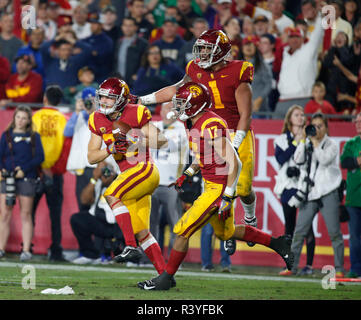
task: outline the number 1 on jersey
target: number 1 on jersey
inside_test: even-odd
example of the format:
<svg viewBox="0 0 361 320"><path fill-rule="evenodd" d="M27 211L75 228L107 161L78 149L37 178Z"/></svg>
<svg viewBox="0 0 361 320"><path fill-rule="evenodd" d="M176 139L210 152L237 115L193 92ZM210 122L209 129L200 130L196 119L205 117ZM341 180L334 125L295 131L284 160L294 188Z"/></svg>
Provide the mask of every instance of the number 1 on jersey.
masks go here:
<svg viewBox="0 0 361 320"><path fill-rule="evenodd" d="M216 109L221 109L225 107L221 100L221 98L219 90L217 86L216 80L213 80L208 82L209 86L210 87L214 98L215 108Z"/></svg>

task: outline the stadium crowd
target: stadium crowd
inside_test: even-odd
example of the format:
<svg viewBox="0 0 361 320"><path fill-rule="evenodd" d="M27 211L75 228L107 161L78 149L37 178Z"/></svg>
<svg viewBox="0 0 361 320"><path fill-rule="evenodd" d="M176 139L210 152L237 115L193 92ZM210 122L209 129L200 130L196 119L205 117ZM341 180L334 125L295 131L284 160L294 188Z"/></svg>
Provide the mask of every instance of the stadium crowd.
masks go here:
<svg viewBox="0 0 361 320"><path fill-rule="evenodd" d="M112 76L125 79L133 95L146 95L182 80L188 62L193 59L192 52L193 45L202 32L209 29L219 29L225 32L231 41L232 49L228 60L239 59L252 62L255 68L252 107L255 117L284 118L291 106L296 104L304 109L305 114L355 115L361 112L361 3L356 0L300 0L296 1L278 0L261 1L253 0L133 0L124 1L107 0L1 0L0 5L0 110L12 108L17 104L32 103L35 110L41 109L41 105L55 107L60 104L68 105L74 116L65 128L65 120L55 129L59 135L72 138L78 118L87 120L90 115L77 105L80 101L85 105L87 99L85 91L94 96L94 89L103 81ZM51 258L56 261L62 261L60 221L63 183L62 175L68 169L54 161L58 171L42 171L45 177L48 173L52 188L58 190L55 197L46 193L52 221L53 245ZM103 176L100 169L96 171L97 179L93 179L94 167L85 166L72 169L80 177L86 174L85 179L77 191L79 211L88 210L92 202L87 201L88 207L82 209L80 200L83 189L94 186L93 182ZM24 13L32 13L27 5L34 6L36 14L35 25L26 29L22 28ZM23 254L24 261L30 257L31 246L29 236L33 229L29 228ZM79 259L79 263L94 261L100 256L100 252L94 253L93 244L84 245L92 248L91 260ZM80 234L79 222L76 215L71 221L75 234ZM45 162L54 154L44 146ZM162 106L153 106L150 110L161 115ZM0 257L4 254L6 238L0 244ZM325 14L335 12L335 20L326 20ZM59 153L68 139L57 145ZM335 11L322 11L329 4ZM295 226L286 232L291 238ZM361 270L358 266L354 271L360 276ZM38 163L34 163L32 170L36 170ZM26 222L28 213L24 213L23 217ZM301 242L307 234L301 234ZM44 113L50 117L48 108ZM79 235L79 244L84 243ZM46 94L51 87L50 97ZM169 128L167 123L162 130Z"/></svg>
<svg viewBox="0 0 361 320"><path fill-rule="evenodd" d="M253 85L253 112L267 112L268 116L283 118L289 106L296 103L306 108L306 114L318 111L329 114L356 114L361 107L360 67L361 37L360 2L353 0L334 0L325 2L320 0L300 1L272 0L268 1L220 0L197 0L161 1L151 0L111 1L20 0L16 1L2 1L0 5L0 57L1 61L0 96L0 107L4 108L11 102L23 102L40 103L46 86L53 84L59 85L65 92L63 103L71 105L74 111L75 99L85 86L96 86L109 76L118 75L129 84L132 94L144 95L182 79L186 63L192 59L192 46L195 40L204 30L214 28L223 29L232 42L232 53L230 59L244 59L255 64L255 75ZM27 5L35 5L36 23L27 29L22 28L21 11ZM331 28L323 29L324 21L320 21L322 8L327 4L335 8L335 20ZM312 87L317 80L317 88Z"/></svg>

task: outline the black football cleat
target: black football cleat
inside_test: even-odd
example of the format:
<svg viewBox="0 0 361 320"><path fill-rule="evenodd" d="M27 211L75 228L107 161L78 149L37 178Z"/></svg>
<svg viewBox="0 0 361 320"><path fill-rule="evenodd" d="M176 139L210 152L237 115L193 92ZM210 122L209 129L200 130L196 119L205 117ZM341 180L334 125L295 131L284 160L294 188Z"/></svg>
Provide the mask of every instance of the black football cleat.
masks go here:
<svg viewBox="0 0 361 320"><path fill-rule="evenodd" d="M292 270L293 265L294 261L294 255L291 251L291 246L292 240L291 240L287 237L283 235L277 238L272 238L271 240L270 247L274 250L282 257L286 264L286 266L288 270Z"/></svg>
<svg viewBox="0 0 361 320"><path fill-rule="evenodd" d="M137 263L141 257L143 255L142 254L139 248L134 247L130 246L126 246L122 252L116 256L114 257L114 261L121 263L131 261L129 262Z"/></svg>
<svg viewBox="0 0 361 320"><path fill-rule="evenodd" d="M227 254L230 256L234 254L236 250L236 240L234 239L230 239L225 241L224 242L224 248Z"/></svg>
<svg viewBox="0 0 361 320"><path fill-rule="evenodd" d="M176 285L175 278L171 275L170 275L164 271L163 273L155 278L141 282L138 282L137 286L141 289L146 290L168 290L172 287Z"/></svg>

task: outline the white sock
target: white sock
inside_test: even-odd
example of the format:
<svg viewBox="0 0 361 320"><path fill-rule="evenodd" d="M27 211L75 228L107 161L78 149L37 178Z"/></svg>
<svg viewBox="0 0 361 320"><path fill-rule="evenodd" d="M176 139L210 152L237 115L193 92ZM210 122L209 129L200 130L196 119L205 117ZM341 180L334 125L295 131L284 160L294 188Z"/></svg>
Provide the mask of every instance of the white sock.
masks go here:
<svg viewBox="0 0 361 320"><path fill-rule="evenodd" d="M255 217L256 203L257 198L255 196L255 200L250 204L248 204L244 203L241 199L241 203L244 210L245 216L245 218L250 219L254 218Z"/></svg>

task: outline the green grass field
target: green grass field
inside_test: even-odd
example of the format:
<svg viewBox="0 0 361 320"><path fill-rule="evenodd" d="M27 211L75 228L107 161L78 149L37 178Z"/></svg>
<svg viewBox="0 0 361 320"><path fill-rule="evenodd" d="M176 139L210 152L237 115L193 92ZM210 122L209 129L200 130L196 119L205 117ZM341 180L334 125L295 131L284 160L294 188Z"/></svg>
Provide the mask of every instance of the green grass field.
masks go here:
<svg viewBox="0 0 361 320"><path fill-rule="evenodd" d="M361 300L361 284L337 284L334 289L323 289L321 283L322 277L326 276L319 271L313 277L290 277L284 278L277 276L278 269L242 267L233 266L232 273L213 272L209 273L200 272L200 265L185 265L176 276L177 286L168 291L162 292L155 291L149 292L138 289L136 285L137 281L149 279L155 275L154 270L145 268L129 268L119 265L95 266L78 266L68 263L56 264L35 260L28 263L20 263L16 260L9 259L0 262L0 300L7 300L161 300L298 300ZM48 295L40 294L42 290L49 288L59 289L67 286L72 287L75 293L71 295ZM29 281L30 272L23 266L30 265L35 274L33 278L34 282ZM28 285L35 284L35 289L24 289L22 284Z"/></svg>

